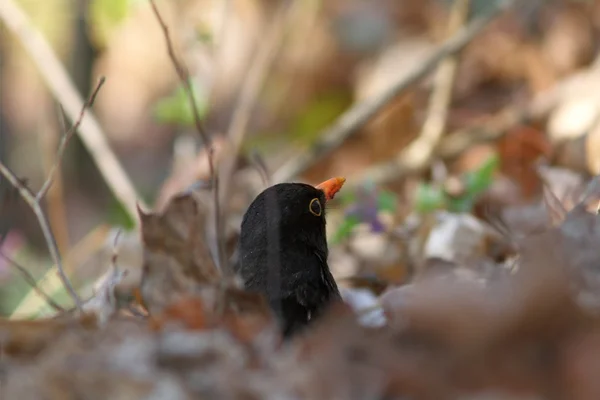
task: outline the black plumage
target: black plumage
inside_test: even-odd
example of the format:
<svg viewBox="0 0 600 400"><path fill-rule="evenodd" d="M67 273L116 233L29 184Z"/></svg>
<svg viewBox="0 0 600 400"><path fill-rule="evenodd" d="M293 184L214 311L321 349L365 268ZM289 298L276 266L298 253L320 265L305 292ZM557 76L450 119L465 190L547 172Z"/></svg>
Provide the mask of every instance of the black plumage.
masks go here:
<svg viewBox="0 0 600 400"><path fill-rule="evenodd" d="M326 204L344 184L344 178L333 178L315 187L307 184L297 183L283 183L269 187L256 197L247 210L242 220L237 272L241 277L247 290L256 291L265 295L269 304L279 321L284 336L288 337L304 328L312 320L320 315L331 302L341 299L340 292L327 264L328 248L326 237Z"/></svg>

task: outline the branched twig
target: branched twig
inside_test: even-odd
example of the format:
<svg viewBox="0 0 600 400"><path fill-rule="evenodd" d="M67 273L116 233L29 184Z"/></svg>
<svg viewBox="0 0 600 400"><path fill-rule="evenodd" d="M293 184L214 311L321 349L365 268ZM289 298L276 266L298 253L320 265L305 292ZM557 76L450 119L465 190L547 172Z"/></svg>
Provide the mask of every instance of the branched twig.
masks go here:
<svg viewBox="0 0 600 400"><path fill-rule="evenodd" d="M105 82L105 77L101 76L96 87L81 109L76 121L69 130L65 133L61 139L54 163L51 168L45 181L41 188L36 195L36 201L39 202L43 199L52 184L54 175L61 162L63 154L69 141L78 129L88 108L91 108L100 89Z"/></svg>
<svg viewBox="0 0 600 400"><path fill-rule="evenodd" d="M22 44L38 68L39 72L55 98L64 106L66 113L71 121L76 121L78 115L83 107L84 101L69 77L64 67L51 47L40 32L34 27L28 17L14 0L0 0L0 19ZM135 188L124 171L118 159L112 151L98 122L92 114L88 113L87 117L81 124L78 134L86 147L111 191L128 212L133 219L137 221L137 204L145 205L142 199L138 197Z"/></svg>
<svg viewBox="0 0 600 400"><path fill-rule="evenodd" d="M461 50L473 39L498 15L513 5L517 0L504 0L486 14L476 18L469 24L455 35L447 40L422 63L406 75L391 84L390 87L374 98L366 100L353 106L343 114L319 135L320 138L310 151L299 155L285 164L276 171L273 177L274 182L287 181L300 174L316 161L339 146L361 128L382 108L398 95L409 88L416 82L427 75L445 58Z"/></svg>
<svg viewBox="0 0 600 400"><path fill-rule="evenodd" d="M65 309L58 304L47 294L42 290L39 287L36 280L26 268L17 262L0 251L0 256L9 263L16 269L20 272L23 278L35 291L40 297L44 298L48 305L49 305L57 311L65 312Z"/></svg>
<svg viewBox="0 0 600 400"><path fill-rule="evenodd" d="M66 132L59 146L55 162L40 190L35 194L22 182L15 175L7 166L0 162L0 171L12 185L16 188L23 199L30 207L36 215L41 228L52 258L57 268L57 270L65 287L70 294L78 308L81 309L81 301L71 284L65 272L58 249L57 243L47 218L42 209L40 204L47 192L51 186L54 174L59 165L68 141L77 130L84 116L87 109L92 106L97 95L105 80L103 76L99 81L95 89L83 106L75 123L70 130Z"/></svg>
<svg viewBox="0 0 600 400"><path fill-rule="evenodd" d="M189 73L184 64L178 60L170 36L169 29L157 8L154 0L150 0L151 7L158 22L161 27L166 44L169 57L185 91L193 116L196 129L202 140L207 151L210 177L211 177L214 202L214 222L217 244L217 249L215 256L215 264L223 274L225 261L221 259L222 248L221 233L221 219L219 195L219 178L215 171L214 158L214 153L211 140L204 127L198 112L196 102L191 85Z"/></svg>
<svg viewBox="0 0 600 400"><path fill-rule="evenodd" d="M29 206L37 217L40 227L42 231L51 255L63 284L73 299L77 307L81 310L81 301L71 284L65 273L55 239L52 232L48 221L41 207L32 191L23 184L10 169L0 162L0 173L16 188L23 199Z"/></svg>

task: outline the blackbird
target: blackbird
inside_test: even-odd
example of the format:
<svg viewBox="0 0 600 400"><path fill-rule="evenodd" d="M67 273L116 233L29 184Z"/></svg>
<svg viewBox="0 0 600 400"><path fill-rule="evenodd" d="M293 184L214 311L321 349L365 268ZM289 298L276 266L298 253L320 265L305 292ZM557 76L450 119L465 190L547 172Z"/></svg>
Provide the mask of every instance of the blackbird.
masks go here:
<svg viewBox="0 0 600 400"><path fill-rule="evenodd" d="M328 247L326 237L326 223L325 219L327 202L333 198L345 182L345 178L332 178L316 186L300 183L285 183L277 184L266 189L251 203L242 220L239 247L239 260L236 266L236 271L242 279L246 290L262 293L266 298L278 321L284 337L288 338L302 330L333 301L342 300L336 283L328 267Z"/></svg>

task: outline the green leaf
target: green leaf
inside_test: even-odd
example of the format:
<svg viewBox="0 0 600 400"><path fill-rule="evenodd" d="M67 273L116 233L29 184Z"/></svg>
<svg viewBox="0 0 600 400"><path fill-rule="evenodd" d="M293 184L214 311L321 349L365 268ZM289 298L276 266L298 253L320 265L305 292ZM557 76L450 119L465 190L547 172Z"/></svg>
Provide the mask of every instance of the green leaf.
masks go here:
<svg viewBox="0 0 600 400"><path fill-rule="evenodd" d="M415 207L417 211L423 213L427 213L443 207L445 206L447 200L443 190L432 186L428 184L420 184L417 190L415 203Z"/></svg>
<svg viewBox="0 0 600 400"><path fill-rule="evenodd" d="M467 195L457 198L447 198L447 210L456 213L469 212L472 208L476 199L476 196L472 196L467 194Z"/></svg>
<svg viewBox="0 0 600 400"><path fill-rule="evenodd" d="M110 40L113 32L126 18L129 14L132 4L137 2L130 0L92 0L89 7L89 12L91 35L96 45L100 47L105 47Z"/></svg>
<svg viewBox="0 0 600 400"><path fill-rule="evenodd" d="M107 222L114 226L121 226L124 230L129 231L136 227L136 222L133 218L122 205L121 203L114 199L113 199L108 207L107 206L106 219Z"/></svg>
<svg viewBox="0 0 600 400"><path fill-rule="evenodd" d="M356 216L347 216L344 220L340 226L333 235L330 241L331 244L336 244L340 242L344 239L349 237L351 235L352 231L360 222L359 218Z"/></svg>
<svg viewBox="0 0 600 400"><path fill-rule="evenodd" d="M485 191L491 185L494 174L499 164L499 159L497 155L493 155L485 161L481 167L478 170L466 173L464 181L466 186L466 191L470 196L478 195Z"/></svg>
<svg viewBox="0 0 600 400"><path fill-rule="evenodd" d="M326 126L334 121L348 106L352 102L347 93L341 92L331 92L318 97L309 103L295 119L292 123L292 134L294 138L304 144L310 144L316 140L321 132Z"/></svg>
<svg viewBox="0 0 600 400"><path fill-rule="evenodd" d="M155 117L161 122L175 124L183 126L192 126L195 124L193 111L184 87L180 85L172 95L158 101L154 110ZM199 116L203 118L207 110L207 104L206 99L201 92L200 87L192 82L192 92L194 96Z"/></svg>
<svg viewBox="0 0 600 400"><path fill-rule="evenodd" d="M397 196L391 192L383 191L379 193L378 198L378 203L377 207L379 211L386 211L392 213L396 211L397 200Z"/></svg>
<svg viewBox="0 0 600 400"><path fill-rule="evenodd" d="M339 201L342 206L348 206L356 202L357 200L357 196L355 191L343 191L343 190L335 197L340 200Z"/></svg>

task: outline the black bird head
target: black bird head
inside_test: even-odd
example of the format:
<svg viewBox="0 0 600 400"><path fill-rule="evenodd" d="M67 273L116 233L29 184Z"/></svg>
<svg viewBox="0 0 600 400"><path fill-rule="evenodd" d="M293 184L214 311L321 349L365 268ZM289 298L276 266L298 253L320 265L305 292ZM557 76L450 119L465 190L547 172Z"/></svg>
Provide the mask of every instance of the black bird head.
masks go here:
<svg viewBox="0 0 600 400"><path fill-rule="evenodd" d="M326 238L326 224L325 219L327 202L333 198L345 182L345 178L332 178L316 186L299 183L284 183L271 186L258 195L251 204L243 217L239 249L239 262L237 270L245 284L246 289L263 293L280 321L285 335L289 335L306 324L326 307L331 300L340 298L338 289L327 264L328 250Z"/></svg>

